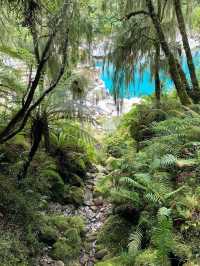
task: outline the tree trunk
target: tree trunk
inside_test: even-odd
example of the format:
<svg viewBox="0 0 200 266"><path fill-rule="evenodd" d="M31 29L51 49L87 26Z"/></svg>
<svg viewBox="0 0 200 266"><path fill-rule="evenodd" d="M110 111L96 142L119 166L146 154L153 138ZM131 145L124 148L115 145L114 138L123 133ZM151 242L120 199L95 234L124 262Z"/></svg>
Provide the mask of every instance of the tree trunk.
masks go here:
<svg viewBox="0 0 200 266"><path fill-rule="evenodd" d="M180 62L176 59L178 71L179 71L180 78L182 82L189 97L193 100L194 100L193 90L191 88L188 82L185 74L181 66Z"/></svg>
<svg viewBox="0 0 200 266"><path fill-rule="evenodd" d="M160 45L161 44L157 43L155 45L155 71L154 75L155 83L155 90L156 104L158 108L160 106L161 94L161 83L159 74L160 64Z"/></svg>
<svg viewBox="0 0 200 266"><path fill-rule="evenodd" d="M198 102L200 99L200 89L198 81L195 70L195 65L194 67L193 59L189 43L187 34L186 29L184 18L182 11L181 2L180 0L174 0L174 6L178 23L179 28L181 35L184 48L186 54L188 67L190 75L194 93L196 97L195 97Z"/></svg>
<svg viewBox="0 0 200 266"><path fill-rule="evenodd" d="M51 152L50 137L49 127L48 122L48 118L46 113L45 112L44 116L43 120L44 118L43 132L45 147L46 152L49 153Z"/></svg>
<svg viewBox="0 0 200 266"><path fill-rule="evenodd" d="M40 142L41 142L43 131L44 124L43 119L39 118L35 120L33 124L32 130L31 134L32 132L33 143L30 150L27 161L24 164L21 171L18 176L18 181L19 181L25 178L27 174L28 169L39 147Z"/></svg>
<svg viewBox="0 0 200 266"><path fill-rule="evenodd" d="M186 90L181 80L178 69L175 57L174 56L171 52L167 42L166 41L158 16L156 15L152 1L153 0L146 0L146 3L149 13L158 36L158 39L163 50L168 60L169 64L169 69L171 76L172 79L175 85L177 92L178 95L182 104L185 105L189 105L192 103L191 100L187 94Z"/></svg>

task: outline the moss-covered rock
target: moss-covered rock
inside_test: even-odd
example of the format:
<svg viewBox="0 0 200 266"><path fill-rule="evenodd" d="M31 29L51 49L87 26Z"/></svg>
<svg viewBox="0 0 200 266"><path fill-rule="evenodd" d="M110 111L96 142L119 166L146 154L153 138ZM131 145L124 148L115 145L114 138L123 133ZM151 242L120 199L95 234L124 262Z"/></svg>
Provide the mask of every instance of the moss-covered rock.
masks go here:
<svg viewBox="0 0 200 266"><path fill-rule="evenodd" d="M3 266L26 266L30 265L28 261L28 257L29 253L28 249L25 244L21 241L19 236L15 233L7 232L0 231L0 265Z"/></svg>
<svg viewBox="0 0 200 266"><path fill-rule="evenodd" d="M114 170L119 169L121 162L121 160L117 158L112 157L110 156L106 161L107 168L110 170Z"/></svg>
<svg viewBox="0 0 200 266"><path fill-rule="evenodd" d="M56 242L56 241L59 237L59 232L56 228L51 225L44 225L41 230L41 240L46 243L50 245Z"/></svg>
<svg viewBox="0 0 200 266"><path fill-rule="evenodd" d="M131 231L132 225L130 222L118 215L113 215L108 218L102 228L98 236L98 239L97 244L101 244L104 247L108 249L111 253L115 254L119 253L122 249L127 247L128 243L128 239Z"/></svg>
<svg viewBox="0 0 200 266"><path fill-rule="evenodd" d="M74 236L78 239L79 236L84 233L85 224L82 218L78 216L68 217L61 215L55 215L47 216L49 215L45 215L42 217L42 221L40 227L41 239L42 241L47 240L54 242L58 240L61 237L65 237L67 238L74 234Z"/></svg>
<svg viewBox="0 0 200 266"><path fill-rule="evenodd" d="M71 186L65 185L63 199L65 203L70 203L74 204L78 206L82 205L84 201L84 191L82 187Z"/></svg>
<svg viewBox="0 0 200 266"><path fill-rule="evenodd" d="M53 246L53 248L51 252L51 256L55 259L61 260L68 264L70 266L69 261L75 259L79 256L80 250L80 242L78 243L74 243L65 238L60 238Z"/></svg>
<svg viewBox="0 0 200 266"><path fill-rule="evenodd" d="M78 258L80 253L80 249L82 244L82 238L81 238L84 233L85 224L82 218L78 216L70 217L66 217L62 215L53 215L49 216L44 214L42 221L40 232L40 240L51 245L52 245L52 250L50 255L56 260L63 260L66 264L71 266L70 261Z"/></svg>
<svg viewBox="0 0 200 266"><path fill-rule="evenodd" d="M99 259L103 259L108 253L109 252L105 249L102 249L98 251L95 253L95 258L101 260Z"/></svg>
<svg viewBox="0 0 200 266"><path fill-rule="evenodd" d="M84 184L83 180L76 174L72 174L69 181L71 185L76 186L83 186Z"/></svg>
<svg viewBox="0 0 200 266"><path fill-rule="evenodd" d="M69 148L57 149L55 153L55 158L57 158L57 163L60 175L61 175L65 183L69 183L74 174L78 176L83 180L86 176L87 171L91 165L91 163L85 151L83 150L78 151L72 150L76 147L73 147L73 149Z"/></svg>

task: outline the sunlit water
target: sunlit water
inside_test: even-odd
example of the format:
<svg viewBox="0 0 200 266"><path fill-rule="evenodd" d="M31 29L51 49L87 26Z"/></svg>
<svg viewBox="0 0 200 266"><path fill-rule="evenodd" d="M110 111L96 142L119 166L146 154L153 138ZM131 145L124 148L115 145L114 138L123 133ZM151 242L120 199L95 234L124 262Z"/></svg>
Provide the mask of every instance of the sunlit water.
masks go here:
<svg viewBox="0 0 200 266"><path fill-rule="evenodd" d="M126 98L140 97L154 93L154 82L152 79L150 72L150 68L148 67L147 67L141 76L139 69L140 68L136 69L134 76L134 82L131 82L129 86L128 87L124 84L126 83L121 84L120 89L120 95ZM113 84L113 69L112 65L111 65L103 70L102 65L103 67L103 62L101 61L97 61L96 66L100 68L101 72L100 73L101 78L104 82L106 87L110 94L112 94L114 89ZM171 91L174 86L174 85L169 75L165 74L161 71L160 75L161 79L162 85L165 91ZM200 51L199 50L193 52L193 57L197 72L197 74L200 74ZM182 66L184 70L189 80L189 73L187 65L186 59L184 56L181 60L181 61Z"/></svg>

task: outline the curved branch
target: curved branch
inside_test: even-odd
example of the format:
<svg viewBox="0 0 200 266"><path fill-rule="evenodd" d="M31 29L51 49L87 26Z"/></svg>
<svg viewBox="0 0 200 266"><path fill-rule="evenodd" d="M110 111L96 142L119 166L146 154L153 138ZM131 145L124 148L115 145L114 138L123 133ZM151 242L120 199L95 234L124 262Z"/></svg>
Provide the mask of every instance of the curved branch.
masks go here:
<svg viewBox="0 0 200 266"><path fill-rule="evenodd" d="M129 20L131 17L139 15L144 15L149 16L150 15L147 11L143 10L139 10L139 11L132 12L128 14L120 20Z"/></svg>

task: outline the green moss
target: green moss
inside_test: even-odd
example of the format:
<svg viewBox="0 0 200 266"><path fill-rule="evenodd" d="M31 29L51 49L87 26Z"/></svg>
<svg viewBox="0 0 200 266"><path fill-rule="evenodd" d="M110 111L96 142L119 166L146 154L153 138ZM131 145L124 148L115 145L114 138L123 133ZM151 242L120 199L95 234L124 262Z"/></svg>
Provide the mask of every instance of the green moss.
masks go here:
<svg viewBox="0 0 200 266"><path fill-rule="evenodd" d="M119 216L119 215L115 215L109 217L103 226L98 236L98 242L96 243L100 244L109 250L111 253L116 254L120 252L125 248L127 247L128 241L132 226L132 224L125 219Z"/></svg>
<svg viewBox="0 0 200 266"><path fill-rule="evenodd" d="M136 258L135 261L135 265L140 266L153 266L160 265L157 262L157 251L149 249L146 250L140 253L139 254Z"/></svg>
<svg viewBox="0 0 200 266"><path fill-rule="evenodd" d="M64 202L68 203L72 203L78 205L78 206L83 204L84 200L84 192L83 188L80 187L70 186L65 185L63 199L64 197Z"/></svg>
<svg viewBox="0 0 200 266"><path fill-rule="evenodd" d="M131 255L124 253L126 254L123 254L119 256L113 258L102 262L96 263L95 266L133 266L133 265L137 266L138 265L134 264L134 259Z"/></svg>
<svg viewBox="0 0 200 266"><path fill-rule="evenodd" d="M8 232L0 232L0 265L3 266L27 266L29 265L28 260L28 250L24 243L20 240L20 237L16 234Z"/></svg>
<svg viewBox="0 0 200 266"><path fill-rule="evenodd" d="M175 255L183 259L183 260L186 259L188 260L189 259L192 257L192 248L188 245L179 243L176 245L175 246L173 251Z"/></svg>
<svg viewBox="0 0 200 266"><path fill-rule="evenodd" d="M121 160L113 157L109 157L106 162L107 168L110 170L114 170L119 169L121 161L119 161Z"/></svg>
<svg viewBox="0 0 200 266"><path fill-rule="evenodd" d="M53 250L52 248L51 256L55 259L64 261L65 263L69 263L69 261L74 259L78 257L80 253L80 243L75 243L77 244L71 243L70 242L70 241L65 238L60 238L53 246Z"/></svg>
<svg viewBox="0 0 200 266"><path fill-rule="evenodd" d="M41 238L45 243L49 243L49 244L53 243L58 239L59 235L59 234L58 230L51 225L45 225L41 230Z"/></svg>
<svg viewBox="0 0 200 266"><path fill-rule="evenodd" d="M43 218L43 223L41 229L41 240L50 244L54 246L53 247L51 254L52 257L57 260L62 260L67 263L71 260L75 259L79 256L82 241L81 237L84 231L85 226L84 222L82 218L78 216L70 217L66 217L62 215L54 215L50 216L44 215ZM71 265L73 264L68 264Z"/></svg>
<svg viewBox="0 0 200 266"><path fill-rule="evenodd" d="M78 175L74 174L72 174L69 181L71 185L78 186L83 186L84 185L83 181Z"/></svg>

